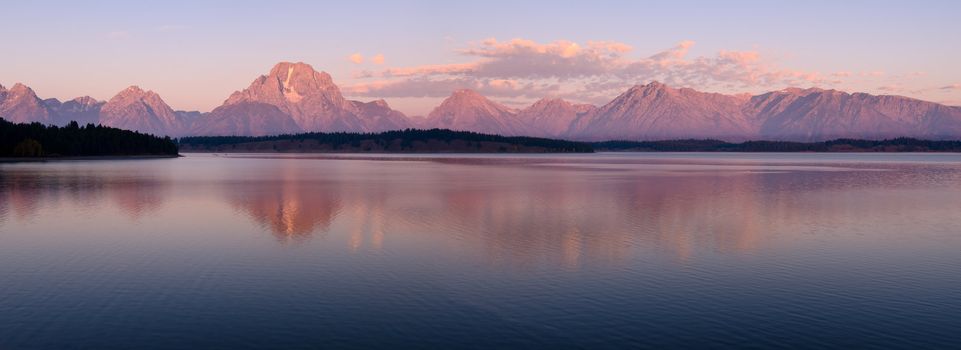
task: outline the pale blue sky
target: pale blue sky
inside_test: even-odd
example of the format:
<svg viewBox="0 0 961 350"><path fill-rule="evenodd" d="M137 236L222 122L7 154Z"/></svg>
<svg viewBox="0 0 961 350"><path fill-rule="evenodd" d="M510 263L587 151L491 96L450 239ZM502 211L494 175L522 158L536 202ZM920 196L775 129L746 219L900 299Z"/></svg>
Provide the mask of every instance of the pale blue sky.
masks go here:
<svg viewBox="0 0 961 350"><path fill-rule="evenodd" d="M362 101L381 97L408 114L424 114L441 99L441 92L458 84L489 91L494 99L517 105L531 101L539 93L597 103L634 83L668 79L669 84L723 92L757 92L795 85L815 85L875 93L899 94L961 106L961 1L761 1L512 1L341 1L0 1L0 29L4 33L0 66L0 85L22 82L34 88L41 97L71 98L85 94L103 100L132 83L156 91L176 109L210 110L279 61L303 61L330 73L347 94ZM535 76L498 71L487 74L473 68L451 74L433 72L402 77L386 74L387 69L491 62L525 62L535 67L554 56L520 54L483 40L492 38L502 45L513 39L525 39L534 44L523 46L534 51L560 40L586 47L590 41L616 42L631 47L613 60L597 63L588 56L557 69L594 69L585 65L600 64L604 73L585 76ZM668 50L687 40L695 42L681 61L657 69L629 70L617 68ZM759 54L747 64L716 61L721 51ZM755 84L747 77L759 74L776 78ZM590 83L610 82L607 90L592 90ZM697 77L706 68L714 71L707 82ZM356 52L365 58L361 64L351 62L348 57ZM371 57L382 53L384 64L373 64ZM781 79L796 73L807 80ZM481 50L487 54L464 54L467 49Z"/></svg>

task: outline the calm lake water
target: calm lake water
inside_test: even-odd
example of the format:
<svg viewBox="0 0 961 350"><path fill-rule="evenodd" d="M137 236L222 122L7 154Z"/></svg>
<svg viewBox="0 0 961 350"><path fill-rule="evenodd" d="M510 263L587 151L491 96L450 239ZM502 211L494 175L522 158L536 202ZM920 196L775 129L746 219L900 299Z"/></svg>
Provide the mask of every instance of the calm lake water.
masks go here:
<svg viewBox="0 0 961 350"><path fill-rule="evenodd" d="M676 347L947 348L961 345L961 154L632 154L443 156L193 155L176 159L0 164L0 348L76 348L523 347Z"/></svg>

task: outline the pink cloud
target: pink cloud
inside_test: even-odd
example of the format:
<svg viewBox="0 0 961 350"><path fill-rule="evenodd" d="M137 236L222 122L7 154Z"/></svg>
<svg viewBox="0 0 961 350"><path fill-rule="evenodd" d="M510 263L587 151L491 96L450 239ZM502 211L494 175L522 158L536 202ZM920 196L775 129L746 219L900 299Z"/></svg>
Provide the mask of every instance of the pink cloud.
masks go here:
<svg viewBox="0 0 961 350"><path fill-rule="evenodd" d="M675 61L682 60L687 54L689 50L695 43L694 41L687 40L681 42L676 46L672 48L662 52L653 55L649 57L652 60L660 62L671 61Z"/></svg>
<svg viewBox="0 0 961 350"><path fill-rule="evenodd" d="M381 65L385 63L385 58L383 54L377 54L371 58L371 62L377 65Z"/></svg>
<svg viewBox="0 0 961 350"><path fill-rule="evenodd" d="M640 76L664 81L670 84L698 88L708 88L715 86L751 88L764 87L790 86L796 84L827 83L820 72L800 71L780 68L764 59L758 51L734 51L722 50L712 57L699 57L687 59L685 54L694 42L686 42L664 52L651 56L651 59L631 62L621 73L625 80Z"/></svg>
<svg viewBox="0 0 961 350"><path fill-rule="evenodd" d="M952 84L944 86L943 86L938 89L942 90L961 90L961 84Z"/></svg>
<svg viewBox="0 0 961 350"><path fill-rule="evenodd" d="M541 44L525 39L515 39L505 42L500 42L495 39L487 39L479 46L460 51L464 54L484 58L476 63L471 73L479 77L540 79L550 78L568 79L607 74L617 67L624 54L630 51L630 45L614 42L588 42L584 46L564 39L545 44Z"/></svg>
<svg viewBox="0 0 961 350"><path fill-rule="evenodd" d="M349 56L348 55L348 60L356 64L360 64L363 63L364 57L359 53L355 53Z"/></svg>
<svg viewBox="0 0 961 350"><path fill-rule="evenodd" d="M631 46L623 43L608 41L592 41L581 44L565 40L541 43L526 39L498 40L491 37L457 52L475 59L460 63L387 68L376 75L385 80L377 84L356 89L353 93L369 96L393 97L436 96L442 90L445 97L455 85L459 88L474 87L493 89L496 81L512 81L515 88L499 92L506 95L517 95L516 87L554 85L567 87L555 94L566 95L582 101L591 101L596 98L597 90L584 88L601 81L613 87L610 91L653 80L660 80L671 85L704 89L718 88L777 88L802 84L837 84L852 74L848 71L829 75L830 81L823 73L782 68L757 51L722 50L711 56L689 57L690 50L696 43L692 41L682 41L670 48L641 58L630 58ZM406 94L401 90L401 86L411 88L411 92Z"/></svg>
<svg viewBox="0 0 961 350"><path fill-rule="evenodd" d="M382 73L382 77L401 77L447 75L464 75L489 78L527 78L532 79L555 78L574 78L606 74L614 69L622 55L631 49L623 43L596 41L581 45L568 41L557 41L547 44L539 44L531 40L515 39L505 42L500 42L495 39L487 39L478 45L467 49L459 50L461 54L480 58L480 60L466 63L431 65L387 69Z"/></svg>
<svg viewBox="0 0 961 350"><path fill-rule="evenodd" d="M476 69L476 64L472 63L465 63L463 64L454 64L426 65L413 67L399 68L392 68L385 70L381 75L385 77L400 77L423 76L457 74L461 74L468 73Z"/></svg>
<svg viewBox="0 0 961 350"><path fill-rule="evenodd" d="M559 89L559 85L546 83L526 82L504 79L475 79L467 77L433 78L416 77L407 79L393 80L384 80L345 86L342 91L347 95L389 97L446 97L456 90L463 89L473 89L487 96L500 97L515 97L538 98L554 93Z"/></svg>

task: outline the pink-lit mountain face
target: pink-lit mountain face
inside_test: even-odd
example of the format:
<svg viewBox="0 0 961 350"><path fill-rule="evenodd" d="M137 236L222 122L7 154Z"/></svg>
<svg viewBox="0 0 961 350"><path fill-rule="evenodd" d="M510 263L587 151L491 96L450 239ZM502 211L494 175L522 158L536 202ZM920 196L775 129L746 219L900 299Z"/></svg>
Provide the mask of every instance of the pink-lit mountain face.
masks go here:
<svg viewBox="0 0 961 350"><path fill-rule="evenodd" d="M50 109L45 106L43 101L39 99L32 89L22 84L18 83L8 90L0 85L0 117L12 122L18 123L41 122L39 123L49 124L54 122L54 115Z"/></svg>
<svg viewBox="0 0 961 350"><path fill-rule="evenodd" d="M99 101L89 96L84 96L60 103L55 99L49 99L44 101L46 105L50 107L57 116L58 124L65 124L71 121L75 121L81 124L98 123L100 119L100 111L105 102Z"/></svg>
<svg viewBox="0 0 961 350"><path fill-rule="evenodd" d="M431 112L421 126L427 128L438 128L469 131L510 136L530 134L527 124L523 123L517 116L516 111L488 99L474 91L465 89L456 91Z"/></svg>
<svg viewBox="0 0 961 350"><path fill-rule="evenodd" d="M571 128L578 119L590 120L597 111L597 107L589 104L573 104L567 101L560 99L543 98L530 106L518 112L518 118L528 126L528 135L531 136L556 138L567 137L571 134Z"/></svg>
<svg viewBox="0 0 961 350"><path fill-rule="evenodd" d="M274 66L269 73L254 80L247 89L233 93L213 115L217 119L199 118L191 133L196 134L229 134L238 130L247 130L246 135L264 135L274 133L275 129L304 132L323 132L346 131L369 132L402 129L412 126L409 119L401 113L393 110L382 100L368 103L347 100L342 95L338 86L334 84L328 73L315 71L309 64L283 62ZM263 121L266 116L265 111L259 104L272 105L282 113L292 118L298 129L292 130L283 120L281 125L274 126L262 125L243 125L250 122ZM225 118L235 118L233 128L221 129L209 123L215 122L224 127Z"/></svg>
<svg viewBox="0 0 961 350"><path fill-rule="evenodd" d="M333 82L328 73L315 71L311 66L301 63L290 63L284 62L274 66L269 73L254 80L247 89L233 93L224 103L224 106L246 103L262 103L275 106L282 112L292 117L299 127L304 131L345 131L356 130L362 127L353 110L353 105L343 97L339 89Z"/></svg>
<svg viewBox="0 0 961 350"><path fill-rule="evenodd" d="M754 96L708 93L686 88L676 89L657 82L634 86L602 106L576 104L559 99L541 99L525 109L516 110L492 101L472 90L456 90L425 118L409 118L382 100L364 102L347 100L327 73L316 71L308 64L282 62L273 67L268 74L257 78L244 90L235 92L219 107L208 113L174 111L155 93L132 87L121 92L105 103L86 96L62 103L55 99L42 100L28 87L20 83L9 89L0 86L0 117L17 122L37 122L62 125L73 119L82 123L90 122L162 135L247 135L254 136L306 132L374 132L411 128L439 128L505 135L515 135L587 140L653 140L695 138L710 138L726 140L780 140L813 141L840 138L879 138L908 137L938 139L961 139L961 107L953 107L900 96L881 96L832 90L791 88Z"/></svg>
<svg viewBox="0 0 961 350"><path fill-rule="evenodd" d="M660 83L655 82L647 85L639 85L632 87L608 103L598 108L596 112L577 118L566 135L571 138L595 140L624 139L633 139L656 140L686 138L710 138L731 139L754 138L757 134L751 115L744 112L743 105L748 99L743 97L701 92L690 89L674 89Z"/></svg>
<svg viewBox="0 0 961 350"><path fill-rule="evenodd" d="M756 139L813 141L840 138L871 138L911 137L940 139L961 137L961 109L899 96L876 96L860 93L850 94L834 90L808 89L788 89L755 96L707 93L685 88L676 89L657 82L634 86L603 106L577 105L558 99L543 99L520 111L515 111L490 101L471 91L457 91L433 111L421 127L434 127L509 135L521 135L586 140L654 140L696 138L710 138L728 140L747 140Z"/></svg>
<svg viewBox="0 0 961 350"><path fill-rule="evenodd" d="M809 89L785 89L752 97L745 107L745 111L756 118L759 124L757 134L769 139L818 140L837 138L864 138L873 139L899 137L931 138L938 139L961 137L961 108L948 106L899 96L878 96L861 93L851 94L835 90Z"/></svg>
<svg viewBox="0 0 961 350"><path fill-rule="evenodd" d="M402 113L392 109L382 100L367 102L346 100L327 73L316 71L308 64L282 62L273 67L269 73L254 80L247 89L233 93L221 106L208 113L175 111L156 93L133 86L122 91L105 103L88 97L81 97L65 102L54 99L41 100L29 87L19 84L8 90L0 85L0 117L15 122L39 122L45 124L63 125L75 120L82 124L93 123L154 134L175 136L192 135L247 135L256 136L286 133L343 131L374 132L411 128L415 124Z"/></svg>
<svg viewBox="0 0 961 350"><path fill-rule="evenodd" d="M220 106L209 113L198 118L189 132L192 135L235 135L258 136L299 133L304 131L291 116L283 112L274 105L257 102L239 102Z"/></svg>
<svg viewBox="0 0 961 350"><path fill-rule="evenodd" d="M136 86L131 86L117 94L101 107L99 121L102 125L160 135L167 134L181 134L187 126L184 120L153 91L145 91Z"/></svg>

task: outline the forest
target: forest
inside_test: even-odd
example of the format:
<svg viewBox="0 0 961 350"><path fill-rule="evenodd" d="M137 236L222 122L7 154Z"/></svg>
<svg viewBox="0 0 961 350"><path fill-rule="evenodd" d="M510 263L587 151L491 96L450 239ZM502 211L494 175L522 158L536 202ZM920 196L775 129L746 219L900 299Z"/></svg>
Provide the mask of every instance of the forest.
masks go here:
<svg viewBox="0 0 961 350"><path fill-rule="evenodd" d="M90 124L81 127L76 121L62 127L44 125L40 123L16 124L0 118L0 157L32 158L41 157L77 157L100 156L177 156L179 151L177 144L167 136L163 138L137 132Z"/></svg>
<svg viewBox="0 0 961 350"><path fill-rule="evenodd" d="M710 139L694 139L651 141L622 141L582 142L529 137L511 137L441 129L420 130L415 129L375 133L359 133L337 132L254 137L230 136L211 136L187 137L177 140L181 148L186 151L215 152L341 152L345 153L386 152L412 153L425 152L506 153L530 153L534 152L553 153L575 152L579 153L599 151L610 152L636 151L641 152L961 152L961 141L924 140L909 138L898 138L883 140L840 139L818 142L762 141L729 142Z"/></svg>
<svg viewBox="0 0 961 350"><path fill-rule="evenodd" d="M817 142L761 141L750 141L735 143L709 139L705 140L629 141L612 141L596 142L592 144L596 151L633 151L656 152L961 152L961 141L924 140L909 138L895 138L884 140L839 139L829 141Z"/></svg>
<svg viewBox="0 0 961 350"><path fill-rule="evenodd" d="M819 142L761 141L749 141L737 143L708 139L701 140L623 141L583 142L519 136L503 136L442 129L411 129L373 133L330 132L253 137L233 136L200 136L175 139L91 124L83 126L74 121L62 127L37 123L15 124L0 118L0 157L11 158L51 157L122 156L176 156L180 150L199 152L270 152L417 153L440 152L475 153L588 153L596 151L683 152L961 152L961 141L925 140L906 138L882 140L841 139Z"/></svg>
<svg viewBox="0 0 961 350"><path fill-rule="evenodd" d="M531 137L503 136L442 129L407 129L377 133L350 133L344 132L322 133L305 133L301 134L257 137L219 136L186 137L178 140L180 147L186 151L243 152L389 152L407 153L430 152L486 153L585 153L594 152L589 143Z"/></svg>

